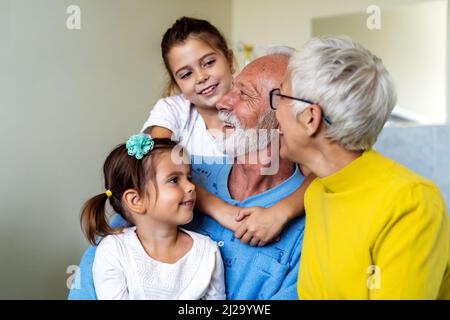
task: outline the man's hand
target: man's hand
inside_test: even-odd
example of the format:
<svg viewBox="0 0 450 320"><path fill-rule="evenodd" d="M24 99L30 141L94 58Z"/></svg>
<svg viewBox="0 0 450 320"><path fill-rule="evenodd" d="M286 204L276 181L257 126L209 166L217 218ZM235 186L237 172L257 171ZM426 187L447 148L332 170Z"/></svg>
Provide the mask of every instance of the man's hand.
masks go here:
<svg viewBox="0 0 450 320"><path fill-rule="evenodd" d="M236 220L239 224L235 233L235 237L241 239L241 242L248 243L253 246L264 246L276 240L280 240L278 236L288 222L288 217L283 211L275 210L272 206L271 208L253 207L241 208L238 215L236 216Z"/></svg>

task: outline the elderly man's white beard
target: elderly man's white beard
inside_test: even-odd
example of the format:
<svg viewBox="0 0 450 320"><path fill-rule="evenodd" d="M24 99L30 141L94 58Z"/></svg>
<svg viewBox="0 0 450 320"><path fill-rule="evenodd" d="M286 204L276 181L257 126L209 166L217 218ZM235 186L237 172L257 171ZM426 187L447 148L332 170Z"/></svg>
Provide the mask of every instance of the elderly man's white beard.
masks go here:
<svg viewBox="0 0 450 320"><path fill-rule="evenodd" d="M270 111L260 116L257 123L257 127L253 128L245 129L235 115L228 113L224 111L220 111L218 115L221 120L234 126L234 131L231 135L227 136L223 134L216 138L215 141L217 148L227 155L235 158L262 150L268 147L276 133L277 120L274 112Z"/></svg>

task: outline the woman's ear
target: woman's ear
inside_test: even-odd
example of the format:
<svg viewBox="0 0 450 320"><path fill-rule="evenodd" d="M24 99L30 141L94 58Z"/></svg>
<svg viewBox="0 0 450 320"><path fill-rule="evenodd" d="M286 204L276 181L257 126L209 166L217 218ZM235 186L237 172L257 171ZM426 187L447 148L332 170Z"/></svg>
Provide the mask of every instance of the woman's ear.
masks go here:
<svg viewBox="0 0 450 320"><path fill-rule="evenodd" d="M125 204L128 208L131 211L138 214L144 214L146 211L145 205L143 200L135 189L127 189L123 194L122 199Z"/></svg>
<svg viewBox="0 0 450 320"><path fill-rule="evenodd" d="M306 129L306 134L311 137L318 133L319 130L321 125L322 119L322 112L321 107L315 104L310 106L303 112L301 113L297 116L297 121L300 121L301 125Z"/></svg>

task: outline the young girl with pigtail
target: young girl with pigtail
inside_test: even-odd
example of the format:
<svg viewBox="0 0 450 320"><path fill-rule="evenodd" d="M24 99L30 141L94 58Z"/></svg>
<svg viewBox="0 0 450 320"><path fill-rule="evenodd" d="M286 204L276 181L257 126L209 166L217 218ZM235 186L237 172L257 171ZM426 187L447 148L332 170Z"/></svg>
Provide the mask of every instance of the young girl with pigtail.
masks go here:
<svg viewBox="0 0 450 320"><path fill-rule="evenodd" d="M192 221L196 195L195 187L191 180L191 171L187 152L179 148L175 148L176 143L168 139L152 139L150 135L141 133L130 138L126 144L121 144L110 153L103 166L106 191L88 200L82 209L81 223L88 240L94 245L98 245L93 266L93 278L97 299L225 299L223 262L217 244L207 237L178 227ZM108 224L105 207L107 203L133 227L114 229Z"/></svg>

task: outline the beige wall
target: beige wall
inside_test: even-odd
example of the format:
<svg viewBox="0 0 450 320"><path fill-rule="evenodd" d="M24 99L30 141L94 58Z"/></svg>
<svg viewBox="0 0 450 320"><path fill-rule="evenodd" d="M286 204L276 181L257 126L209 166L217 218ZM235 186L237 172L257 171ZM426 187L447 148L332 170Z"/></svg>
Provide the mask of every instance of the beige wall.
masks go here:
<svg viewBox="0 0 450 320"><path fill-rule="evenodd" d="M313 34L332 33L344 31L377 53L379 47L387 52L378 53L392 73L398 86L399 96L399 106L408 111L419 114L421 120L437 123L446 122L446 80L445 67L450 59L446 54L447 38L446 28L447 18L447 1L413 0L309 0L289 0L267 1L251 0L234 0L232 8L232 37L236 46L239 42L252 43L260 55L268 46L282 44L300 48ZM364 13L369 5L378 5L382 11L382 30L370 33L366 27L366 20L369 15ZM320 29L315 22L330 22L327 26ZM422 41L420 45L414 46L415 39ZM242 65L242 54L238 53ZM312 26L316 26L315 32Z"/></svg>
<svg viewBox="0 0 450 320"><path fill-rule="evenodd" d="M311 37L311 24L312 18L320 17L333 16L358 12L365 12L368 5L377 5L386 9L398 7L400 5L421 2L430 0L317 0L313 1L307 0L282 0L272 1L250 0L232 0L232 38L236 44L239 41L249 42L256 45L257 49L259 48L263 49L268 46L284 44L299 48Z"/></svg>
<svg viewBox="0 0 450 320"><path fill-rule="evenodd" d="M86 198L102 191L101 166L107 153L116 145L140 129L153 103L157 98L163 85L164 75L158 47L163 33L181 14L206 18L223 30L229 38L231 31L231 2L216 0L34 0L0 0L0 136L1 154L0 179L0 299L13 298L36 299L56 298L65 299L66 293L67 266L78 264L81 255L87 244L80 231L78 218L81 204ZM66 9L71 3L81 7L82 30L70 32L66 27Z"/></svg>
<svg viewBox="0 0 450 320"><path fill-rule="evenodd" d="M447 116L446 91L447 87L446 74L447 57L446 53L447 41L447 0L413 4L393 9L382 10L381 17L382 24L380 30L370 30L364 27L368 16L366 13L359 13L334 17L312 19L312 36L345 34L357 40L381 58L395 80L398 94L398 102L395 112L406 116L410 116L425 124L442 124L446 122Z"/></svg>

